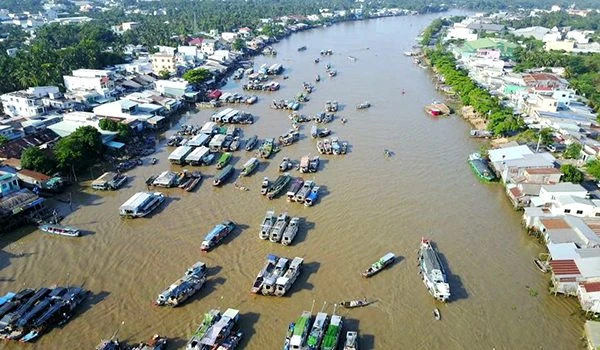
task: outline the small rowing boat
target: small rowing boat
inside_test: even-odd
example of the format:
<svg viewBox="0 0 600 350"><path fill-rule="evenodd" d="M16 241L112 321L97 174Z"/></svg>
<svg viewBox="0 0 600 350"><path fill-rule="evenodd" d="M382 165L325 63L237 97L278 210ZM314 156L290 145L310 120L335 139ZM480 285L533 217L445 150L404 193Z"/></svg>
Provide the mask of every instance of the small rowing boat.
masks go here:
<svg viewBox="0 0 600 350"><path fill-rule="evenodd" d="M433 315L436 320L440 320L441 319L441 315L439 309L435 308L433 311Z"/></svg>
<svg viewBox="0 0 600 350"><path fill-rule="evenodd" d="M366 297L363 299L344 301L340 302L340 305L346 308L352 308L363 307L371 304L375 302L375 300L373 300L369 301Z"/></svg>

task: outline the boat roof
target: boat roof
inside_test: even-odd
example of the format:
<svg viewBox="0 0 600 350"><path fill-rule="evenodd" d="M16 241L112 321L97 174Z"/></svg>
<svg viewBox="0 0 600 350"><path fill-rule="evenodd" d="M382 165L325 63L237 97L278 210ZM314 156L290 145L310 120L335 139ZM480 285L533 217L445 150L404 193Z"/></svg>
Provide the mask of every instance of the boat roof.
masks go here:
<svg viewBox="0 0 600 350"><path fill-rule="evenodd" d="M226 229L226 226L222 224L218 224L206 235L205 239L206 241L210 241L214 239L222 230Z"/></svg>
<svg viewBox="0 0 600 350"><path fill-rule="evenodd" d="M218 145L222 144L226 137L226 135L222 134L217 134L211 139L210 144L211 145Z"/></svg>
<svg viewBox="0 0 600 350"><path fill-rule="evenodd" d="M231 164L227 164L216 176L218 178L220 178L229 172L233 169L233 166Z"/></svg>
<svg viewBox="0 0 600 350"><path fill-rule="evenodd" d="M445 273L443 267L440 262L437 253L431 248L427 248L422 250L422 255L423 259L422 262L423 266L427 273L431 274L434 279L438 281L445 281Z"/></svg>
<svg viewBox="0 0 600 350"><path fill-rule="evenodd" d="M220 319L208 330L205 336L201 339L200 343L206 345L214 345L216 342L218 337L223 329L226 328L232 321L233 323L236 321L239 314L239 310L233 309L227 309L222 315Z"/></svg>
<svg viewBox="0 0 600 350"><path fill-rule="evenodd" d="M254 158L251 158L247 161L245 162L243 166L244 168L251 165L253 163L257 162L258 160L259 159L252 157Z"/></svg>
<svg viewBox="0 0 600 350"><path fill-rule="evenodd" d="M382 262L386 262L395 258L395 256L394 254L390 252L383 256L380 260Z"/></svg>
<svg viewBox="0 0 600 350"><path fill-rule="evenodd" d="M201 159L206 156L206 154L210 152L209 148L208 148L204 146L200 146L202 147L198 147L186 156L186 161L194 160L197 161ZM206 136L208 135L203 135Z"/></svg>
<svg viewBox="0 0 600 350"><path fill-rule="evenodd" d="M213 131L217 126L218 125L214 122L210 121L205 123L200 131L201 133L206 134L211 134Z"/></svg>
<svg viewBox="0 0 600 350"><path fill-rule="evenodd" d="M122 209L125 208L136 208L140 206L145 203L145 202L151 198L160 194L160 192L138 192L128 199L121 207Z"/></svg>
<svg viewBox="0 0 600 350"><path fill-rule="evenodd" d="M155 178L154 183L166 184L170 184L177 176L177 173L170 171L164 171Z"/></svg>
<svg viewBox="0 0 600 350"><path fill-rule="evenodd" d="M200 133L191 138L186 145L196 147L201 146L207 142L207 141L211 136L207 134L201 133Z"/></svg>
<svg viewBox="0 0 600 350"><path fill-rule="evenodd" d="M114 179L117 175L116 173L112 172L106 172L103 174L98 178L92 182L92 185L98 184L96 185L101 185L105 183Z"/></svg>
<svg viewBox="0 0 600 350"><path fill-rule="evenodd" d="M191 152L193 148L190 146L185 145L177 147L169 156L168 159L180 159L182 158Z"/></svg>

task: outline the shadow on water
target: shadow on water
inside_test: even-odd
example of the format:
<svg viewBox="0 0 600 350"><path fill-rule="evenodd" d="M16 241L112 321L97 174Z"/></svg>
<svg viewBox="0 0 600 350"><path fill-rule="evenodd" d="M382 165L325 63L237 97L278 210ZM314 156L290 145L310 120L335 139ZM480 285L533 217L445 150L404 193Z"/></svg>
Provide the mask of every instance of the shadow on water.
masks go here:
<svg viewBox="0 0 600 350"><path fill-rule="evenodd" d="M35 226L28 225L20 228L15 231L8 233L2 235L0 242L0 270L2 270L10 265L13 259L24 258L36 254L36 252L31 252L21 251L13 253L4 250L5 247L18 241L25 236L30 234L36 230ZM12 281L12 277L0 277L1 281L5 282ZM17 246L23 250L24 246L18 244L17 242Z"/></svg>
<svg viewBox="0 0 600 350"><path fill-rule="evenodd" d="M432 244L438 253L439 258L442 265L446 273L447 281L450 286L451 294L450 301L453 301L468 298L468 294L462 283L460 276L453 274L451 270L447 260L444 254L439 252L436 245Z"/></svg>
<svg viewBox="0 0 600 350"><path fill-rule="evenodd" d="M222 270L222 266L218 265L210 267L207 268L207 276L212 276L216 275Z"/></svg>
<svg viewBox="0 0 600 350"><path fill-rule="evenodd" d="M237 348L243 349L247 346L249 341L256 332L254 326L257 322L260 317L260 314L251 312L252 313L246 313L240 314L239 323L239 328L243 333L242 338Z"/></svg>
<svg viewBox="0 0 600 350"><path fill-rule="evenodd" d="M305 241L309 230L311 230L315 228L316 224L313 222L306 221L306 218L300 218L300 221L298 227L298 231L294 240L291 245L296 245L300 243Z"/></svg>
<svg viewBox="0 0 600 350"><path fill-rule="evenodd" d="M144 217L149 219L161 213L168 207L170 203L181 200L177 197L169 197L168 194L164 194L167 195L162 203L153 211Z"/></svg>
<svg viewBox="0 0 600 350"><path fill-rule="evenodd" d="M111 293L107 291L102 291L98 293L90 293L88 297L80 306L76 308L72 318L84 313L106 299Z"/></svg>
<svg viewBox="0 0 600 350"><path fill-rule="evenodd" d="M284 296L284 298L288 298L295 293L300 290L314 290L314 285L308 282L310 276L317 273L319 269L321 264L318 262L312 262L310 263L304 263L302 267L302 271L295 282Z"/></svg>
<svg viewBox="0 0 600 350"><path fill-rule="evenodd" d="M187 339L177 338L169 338L165 350L172 350L181 349L185 348L188 341Z"/></svg>
<svg viewBox="0 0 600 350"><path fill-rule="evenodd" d="M220 243L220 244L216 246L213 250L217 249L220 246L228 245L229 244L238 236L244 231L249 229L249 225L243 224L236 224L236 228L229 234L225 237L223 239Z"/></svg>

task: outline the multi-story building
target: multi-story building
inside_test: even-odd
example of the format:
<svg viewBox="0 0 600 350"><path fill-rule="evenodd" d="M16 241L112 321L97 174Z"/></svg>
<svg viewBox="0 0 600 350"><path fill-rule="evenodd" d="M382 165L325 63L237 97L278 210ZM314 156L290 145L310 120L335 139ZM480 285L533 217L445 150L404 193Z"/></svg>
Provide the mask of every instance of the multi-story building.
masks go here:
<svg viewBox="0 0 600 350"><path fill-rule="evenodd" d="M5 113L13 117L24 117L33 118L41 116L47 113L49 109L53 108L62 109L72 107L72 104L66 103L57 86L41 86L39 87L34 87L24 90L7 93L0 96L0 100L2 104Z"/></svg>
<svg viewBox="0 0 600 350"><path fill-rule="evenodd" d="M171 73L176 71L176 58L174 54L160 52L150 56L150 60L152 64L152 68L153 72L158 74L162 71L167 71Z"/></svg>
<svg viewBox="0 0 600 350"><path fill-rule="evenodd" d="M115 94L114 75L112 71L106 70L82 69L77 69L72 72L72 75L68 76L63 76L64 83L68 94L79 95L97 94L103 97L113 96Z"/></svg>

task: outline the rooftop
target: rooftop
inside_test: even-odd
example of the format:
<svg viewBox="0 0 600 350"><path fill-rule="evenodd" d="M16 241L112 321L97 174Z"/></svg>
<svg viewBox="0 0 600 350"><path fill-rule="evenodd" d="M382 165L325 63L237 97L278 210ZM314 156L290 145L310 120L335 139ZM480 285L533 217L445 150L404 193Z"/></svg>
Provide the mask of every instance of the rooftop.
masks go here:
<svg viewBox="0 0 600 350"><path fill-rule="evenodd" d="M569 225L564 219L560 218L545 218L540 220L546 229L567 229L571 227Z"/></svg>
<svg viewBox="0 0 600 350"><path fill-rule="evenodd" d="M556 168L534 168L532 169L526 169L525 172L532 175L544 175L557 174L561 174L560 170Z"/></svg>
<svg viewBox="0 0 600 350"><path fill-rule="evenodd" d="M579 275L580 273L579 269L576 264L574 260L551 260L549 263L555 275Z"/></svg>

